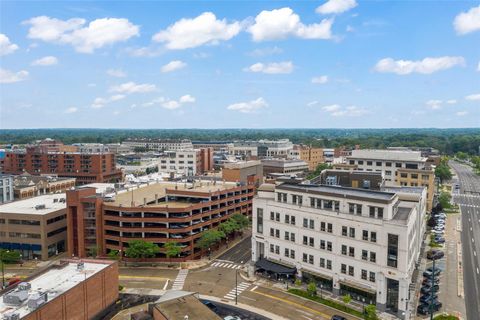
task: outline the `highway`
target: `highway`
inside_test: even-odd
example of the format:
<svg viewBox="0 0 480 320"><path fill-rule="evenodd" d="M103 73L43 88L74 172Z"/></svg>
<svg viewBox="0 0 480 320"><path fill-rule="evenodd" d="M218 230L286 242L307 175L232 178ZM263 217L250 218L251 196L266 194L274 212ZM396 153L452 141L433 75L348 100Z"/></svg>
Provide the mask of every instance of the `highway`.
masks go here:
<svg viewBox="0 0 480 320"><path fill-rule="evenodd" d="M463 260L464 282L464 289L467 318L469 320L478 319L480 312L480 176L476 175L469 166L453 161L449 163L458 176L460 188L460 192L454 195L453 200L460 206L462 214L462 242Z"/></svg>

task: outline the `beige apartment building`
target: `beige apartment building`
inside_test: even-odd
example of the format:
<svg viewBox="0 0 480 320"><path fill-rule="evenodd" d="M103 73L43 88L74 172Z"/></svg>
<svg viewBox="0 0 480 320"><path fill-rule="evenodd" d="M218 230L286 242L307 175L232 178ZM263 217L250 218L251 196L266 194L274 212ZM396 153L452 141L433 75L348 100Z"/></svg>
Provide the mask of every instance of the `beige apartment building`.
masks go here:
<svg viewBox="0 0 480 320"><path fill-rule="evenodd" d="M315 148L307 146L301 145L296 145L291 153L298 159L305 161L308 165L309 171L314 171L320 163L324 163L324 150L321 148Z"/></svg>
<svg viewBox="0 0 480 320"><path fill-rule="evenodd" d="M56 194L44 195L28 199L11 202L0 206L0 248L10 250L19 251L25 260L32 259L37 259L46 260L51 257L66 250L67 229L66 210L66 195L64 194Z"/></svg>
<svg viewBox="0 0 480 320"><path fill-rule="evenodd" d="M435 186L435 174L433 169L412 169L398 168L395 179L396 183L401 186L420 187L427 187L427 211L431 211L433 205L433 201Z"/></svg>

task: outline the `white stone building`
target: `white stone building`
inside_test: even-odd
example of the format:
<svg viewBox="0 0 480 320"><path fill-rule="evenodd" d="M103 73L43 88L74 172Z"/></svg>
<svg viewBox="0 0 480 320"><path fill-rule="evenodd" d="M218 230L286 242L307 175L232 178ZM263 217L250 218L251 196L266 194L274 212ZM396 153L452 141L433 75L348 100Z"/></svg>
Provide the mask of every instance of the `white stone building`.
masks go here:
<svg viewBox="0 0 480 320"><path fill-rule="evenodd" d="M159 158L158 163L159 173L171 173L182 176L184 175L188 176L192 176L197 175L198 167L197 163L200 161L200 150L196 149L191 149L187 150L166 151Z"/></svg>
<svg viewBox="0 0 480 320"><path fill-rule="evenodd" d="M192 149L193 145L191 141L187 139L180 140L160 139L149 139L143 138L145 139L130 139L122 142L122 144L131 147L132 149L137 148L144 148L148 150L155 151L180 150L188 149Z"/></svg>
<svg viewBox="0 0 480 320"><path fill-rule="evenodd" d="M316 281L319 288L321 283L323 290L330 290L335 294L349 294L355 299L375 304L379 310L390 312L401 318L408 319L413 311L408 311L408 302L410 298L409 288L419 255L424 231L424 222L426 194L425 188L416 188L413 192L403 193L386 192L330 186L281 184L277 186L264 184L259 189L253 205L252 259L255 263L255 270L274 278L283 278L295 275L307 281Z"/></svg>

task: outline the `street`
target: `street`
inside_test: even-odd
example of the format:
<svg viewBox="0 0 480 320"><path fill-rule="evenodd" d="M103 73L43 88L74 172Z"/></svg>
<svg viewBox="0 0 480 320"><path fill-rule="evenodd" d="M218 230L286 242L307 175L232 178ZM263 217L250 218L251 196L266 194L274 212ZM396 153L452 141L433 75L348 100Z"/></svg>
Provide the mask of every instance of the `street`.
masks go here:
<svg viewBox="0 0 480 320"><path fill-rule="evenodd" d="M450 162L451 167L454 169L458 177L460 186L460 193L454 195L453 200L460 206L462 214L462 239L463 261L465 301L468 320L478 319L480 312L480 253L477 249L480 239L480 177L473 172L471 167L457 162Z"/></svg>
<svg viewBox="0 0 480 320"><path fill-rule="evenodd" d="M246 263L251 260L251 236L246 238L239 243L235 246L231 248L224 253L218 257L218 260L222 260L229 261L237 263L242 263L240 262Z"/></svg>

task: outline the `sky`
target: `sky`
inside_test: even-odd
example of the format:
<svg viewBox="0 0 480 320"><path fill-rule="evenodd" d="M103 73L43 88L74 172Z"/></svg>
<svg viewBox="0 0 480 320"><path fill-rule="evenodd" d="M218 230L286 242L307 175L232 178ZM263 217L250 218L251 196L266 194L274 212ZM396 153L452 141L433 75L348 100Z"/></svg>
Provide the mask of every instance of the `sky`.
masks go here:
<svg viewBox="0 0 480 320"><path fill-rule="evenodd" d="M24 128L367 128L480 127L480 5L478 1L385 1L330 0L326 1L118 1L29 1L0 1L0 129Z"/></svg>

